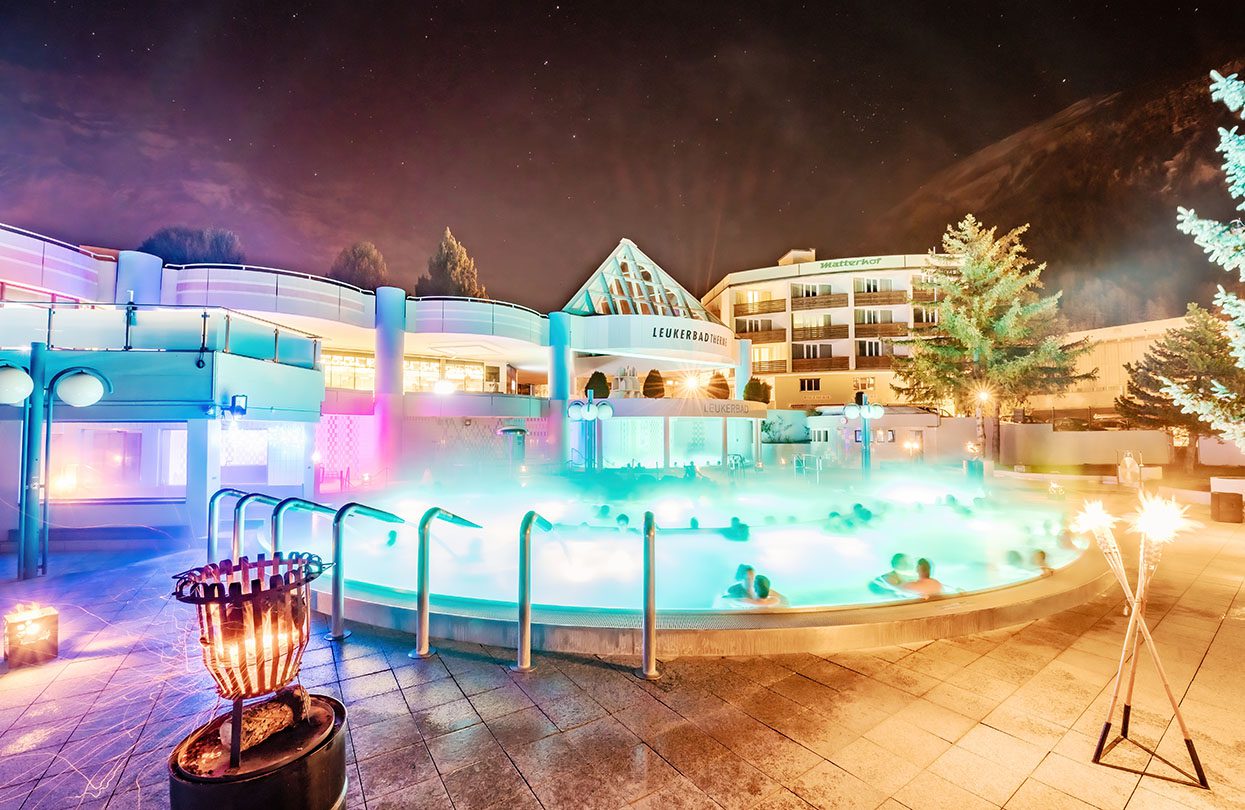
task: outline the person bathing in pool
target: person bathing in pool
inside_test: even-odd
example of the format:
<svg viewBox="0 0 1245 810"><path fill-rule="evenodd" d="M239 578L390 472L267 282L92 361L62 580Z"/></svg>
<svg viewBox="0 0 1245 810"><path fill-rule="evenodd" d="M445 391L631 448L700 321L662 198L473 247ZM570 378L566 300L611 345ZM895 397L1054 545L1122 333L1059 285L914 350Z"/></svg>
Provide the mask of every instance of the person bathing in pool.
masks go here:
<svg viewBox="0 0 1245 810"><path fill-rule="evenodd" d="M736 582L728 588L724 596L731 599L745 599L755 597L755 587L756 573L753 567L742 563L736 570Z"/></svg>
<svg viewBox="0 0 1245 810"><path fill-rule="evenodd" d="M901 589L905 584L916 579L916 575L906 554L896 552L891 559L891 570L875 578L869 585L870 592L881 594L890 594L898 592L902 593Z"/></svg>
<svg viewBox="0 0 1245 810"><path fill-rule="evenodd" d="M929 599L944 594L944 584L931 576L932 568L931 561L921 557L916 563L917 578L900 586L903 590L917 595L924 599Z"/></svg>

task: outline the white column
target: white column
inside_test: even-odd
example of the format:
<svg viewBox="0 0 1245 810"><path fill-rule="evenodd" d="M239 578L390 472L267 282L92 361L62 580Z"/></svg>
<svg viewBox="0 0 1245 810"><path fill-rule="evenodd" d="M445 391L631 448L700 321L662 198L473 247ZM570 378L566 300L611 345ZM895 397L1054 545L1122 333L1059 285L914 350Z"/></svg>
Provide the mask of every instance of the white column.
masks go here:
<svg viewBox="0 0 1245 810"><path fill-rule="evenodd" d="M187 420L187 436L186 504L189 524L195 538L203 539L207 538L207 507L209 498L220 488L220 423L216 418Z"/></svg>
<svg viewBox="0 0 1245 810"><path fill-rule="evenodd" d="M744 388L751 377L752 371L751 351L752 343L750 339L740 339L738 343L738 352L735 370L735 388L734 395L736 399L743 399Z"/></svg>
<svg viewBox="0 0 1245 810"><path fill-rule="evenodd" d="M401 477L400 462L403 420L403 368L406 321L406 292L400 288L384 286L376 289L375 312L375 350L374 413L377 421L378 451L380 467L391 478Z"/></svg>

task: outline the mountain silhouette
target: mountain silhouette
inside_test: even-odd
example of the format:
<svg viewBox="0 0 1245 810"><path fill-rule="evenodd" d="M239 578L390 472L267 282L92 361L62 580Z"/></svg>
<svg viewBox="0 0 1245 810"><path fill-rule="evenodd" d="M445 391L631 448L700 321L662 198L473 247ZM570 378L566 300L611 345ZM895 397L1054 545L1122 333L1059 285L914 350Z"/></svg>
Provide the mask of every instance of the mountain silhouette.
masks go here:
<svg viewBox="0 0 1245 810"><path fill-rule="evenodd" d="M1183 314L1187 301L1209 302L1218 284L1229 286L1236 280L1208 261L1201 250L1175 228L1177 205L1191 207L1206 215L1228 220L1235 217L1217 151L1218 129L1241 123L1221 104L1210 100L1207 75L1084 99L945 168L877 220L867 235L870 243L936 244L945 227L970 212L1001 231L1028 222L1032 226L1025 238L1031 258L1049 263L1043 277L1048 290L1064 289L1063 309L1073 327L1086 328ZM1245 67L1245 58L1218 68L1229 75Z"/></svg>

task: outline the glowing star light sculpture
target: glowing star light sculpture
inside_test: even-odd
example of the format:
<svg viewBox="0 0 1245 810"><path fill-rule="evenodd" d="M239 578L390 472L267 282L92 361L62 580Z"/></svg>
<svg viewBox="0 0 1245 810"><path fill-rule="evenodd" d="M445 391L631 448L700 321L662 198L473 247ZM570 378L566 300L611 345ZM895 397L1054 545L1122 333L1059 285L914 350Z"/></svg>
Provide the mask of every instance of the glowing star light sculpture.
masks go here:
<svg viewBox="0 0 1245 810"><path fill-rule="evenodd" d="M1094 763L1100 762L1110 733L1114 713L1125 679L1127 686L1124 697L1120 737L1128 738L1132 698L1135 681L1139 640L1144 640L1179 725L1200 786L1209 787L1207 778L1145 619L1147 592L1161 558L1163 548L1184 532L1200 525L1186 517L1187 508L1167 499L1142 493L1138 510L1127 518L1132 532L1140 535L1140 560L1135 594L1132 589L1113 528L1120 521L1105 509L1101 501L1087 501L1071 526L1073 531L1093 536L1123 591L1130 615L1108 711L1093 758Z"/></svg>

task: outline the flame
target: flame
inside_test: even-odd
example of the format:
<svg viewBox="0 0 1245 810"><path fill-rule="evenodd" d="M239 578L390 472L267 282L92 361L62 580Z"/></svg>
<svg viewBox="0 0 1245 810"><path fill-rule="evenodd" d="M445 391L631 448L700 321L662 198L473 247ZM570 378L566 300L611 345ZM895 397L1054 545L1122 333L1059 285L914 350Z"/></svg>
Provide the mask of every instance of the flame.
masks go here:
<svg viewBox="0 0 1245 810"><path fill-rule="evenodd" d="M1186 515L1189 507L1180 505L1172 498L1163 498L1142 492L1140 496L1140 507L1128 517L1133 531L1143 535L1147 539L1156 543L1171 543L1179 534L1202 525L1198 522L1190 519Z"/></svg>
<svg viewBox="0 0 1245 810"><path fill-rule="evenodd" d="M1102 500L1086 501L1082 510L1077 516L1070 527L1072 531L1079 534L1094 533L1111 529L1119 520L1105 510Z"/></svg>

